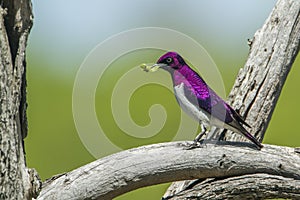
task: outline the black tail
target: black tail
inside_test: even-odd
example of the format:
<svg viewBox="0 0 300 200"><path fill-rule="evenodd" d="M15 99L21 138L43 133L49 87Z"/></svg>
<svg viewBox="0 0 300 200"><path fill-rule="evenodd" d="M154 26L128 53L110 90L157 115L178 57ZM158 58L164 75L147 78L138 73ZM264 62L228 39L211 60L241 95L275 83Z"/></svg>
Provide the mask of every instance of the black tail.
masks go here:
<svg viewBox="0 0 300 200"><path fill-rule="evenodd" d="M258 141L257 140L254 136L249 133L242 125L240 125L240 129L242 134L251 141L260 149L264 146Z"/></svg>
<svg viewBox="0 0 300 200"><path fill-rule="evenodd" d="M260 149L264 146L258 141L257 140L257 139L246 130L239 121L235 120L231 121L233 122L227 123L233 128L231 129L232 128L228 128L234 132L239 133L243 135L256 145L258 149Z"/></svg>

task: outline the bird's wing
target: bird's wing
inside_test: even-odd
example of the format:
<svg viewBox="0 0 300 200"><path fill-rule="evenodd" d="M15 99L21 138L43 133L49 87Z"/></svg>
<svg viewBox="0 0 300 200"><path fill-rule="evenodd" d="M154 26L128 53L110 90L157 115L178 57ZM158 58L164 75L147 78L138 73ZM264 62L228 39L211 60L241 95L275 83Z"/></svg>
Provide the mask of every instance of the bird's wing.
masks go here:
<svg viewBox="0 0 300 200"><path fill-rule="evenodd" d="M190 83L186 86L185 84L184 92L185 90L185 95L190 102L197 107L198 107L203 110L210 114L211 116L219 120L228 124L233 121L236 121L249 127L250 127L239 114L220 97L197 75L189 82ZM204 85L205 87L202 86Z"/></svg>
<svg viewBox="0 0 300 200"><path fill-rule="evenodd" d="M213 117L221 121L222 122L229 123L233 121L236 121L249 127L250 127L239 114L220 97L214 92L196 72L191 69L194 72L185 80L188 80L188 83L184 84L184 90L186 98L194 105L210 114Z"/></svg>
<svg viewBox="0 0 300 200"><path fill-rule="evenodd" d="M195 89L195 87L184 86L184 90L186 98L195 106L200 109L206 112L214 118L215 118L222 122L228 123L232 121L233 119L231 115L231 111L226 107L226 103L212 90L209 87L207 91L204 91L203 87L201 91Z"/></svg>

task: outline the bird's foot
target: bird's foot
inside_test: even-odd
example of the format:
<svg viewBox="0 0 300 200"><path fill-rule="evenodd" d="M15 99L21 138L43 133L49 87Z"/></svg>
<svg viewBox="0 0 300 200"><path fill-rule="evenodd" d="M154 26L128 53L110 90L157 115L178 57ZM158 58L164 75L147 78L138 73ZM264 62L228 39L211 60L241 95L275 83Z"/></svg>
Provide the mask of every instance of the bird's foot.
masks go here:
<svg viewBox="0 0 300 200"><path fill-rule="evenodd" d="M206 145L203 144L204 139L199 140L201 141L195 140L192 142L194 143L190 143L186 145L185 150L191 150L197 148L202 148Z"/></svg>
<svg viewBox="0 0 300 200"><path fill-rule="evenodd" d="M201 138L205 135L206 135L206 130L207 130L204 125L201 124L202 133L201 131L194 140L193 143L191 143L185 144L185 148L183 149L188 150L189 150L197 148L201 148L204 147L203 143L204 139Z"/></svg>

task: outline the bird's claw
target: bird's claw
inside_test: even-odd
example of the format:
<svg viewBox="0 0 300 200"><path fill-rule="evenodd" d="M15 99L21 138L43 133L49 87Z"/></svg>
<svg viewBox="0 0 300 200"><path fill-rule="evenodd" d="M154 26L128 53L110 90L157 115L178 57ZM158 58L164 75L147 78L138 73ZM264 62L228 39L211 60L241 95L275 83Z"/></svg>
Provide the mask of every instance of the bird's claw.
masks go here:
<svg viewBox="0 0 300 200"><path fill-rule="evenodd" d="M191 143L187 144L185 150L191 150L197 148L203 148L205 145L203 143L204 140L203 139L199 141L198 140L194 140L193 143Z"/></svg>

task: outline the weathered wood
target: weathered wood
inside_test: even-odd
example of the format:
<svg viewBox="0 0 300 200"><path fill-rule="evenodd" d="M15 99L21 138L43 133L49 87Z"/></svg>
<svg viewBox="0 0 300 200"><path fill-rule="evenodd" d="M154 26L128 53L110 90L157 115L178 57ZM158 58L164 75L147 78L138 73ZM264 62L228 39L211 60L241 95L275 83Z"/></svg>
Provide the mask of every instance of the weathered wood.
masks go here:
<svg viewBox="0 0 300 200"><path fill-rule="evenodd" d="M250 44L251 46L248 58L243 69L240 70L233 87L229 95L228 102L231 105L245 118L247 123L251 125L252 129L247 129L260 141L262 141L276 104L287 76L299 51L300 33L300 0L278 0L272 12L261 29L256 32L253 39ZM223 132L224 140L237 141L246 141L246 138L234 133L227 131ZM183 188L191 183L189 181L183 182L171 185L165 195L169 195L178 192L177 188ZM220 132L211 134L210 138L219 134Z"/></svg>
<svg viewBox="0 0 300 200"><path fill-rule="evenodd" d="M26 166L23 144L23 139L27 133L26 108L25 65L25 51L28 35L32 25L32 17L31 2L27 0L20 1L16 0L2 0L0 10L0 103L0 174L0 199L29 199L37 195L32 189L32 180ZM34 170L30 170L30 174L34 174Z"/></svg>
<svg viewBox="0 0 300 200"><path fill-rule="evenodd" d="M283 198L296 199L300 199L300 180L296 180L291 178L285 178L281 176L275 176L275 175L256 173L258 174L245 175L223 179L219 179L211 178L209 179L192 181L190 184L194 184L191 187L181 188L180 192L175 194L174 196L166 195L169 197L163 200L192 199L199 199L208 200L213 199L217 200L230 199L254 199Z"/></svg>
<svg viewBox="0 0 300 200"><path fill-rule="evenodd" d="M22 138L25 138L27 135L27 120L26 111L27 107L26 96L26 62L25 58L26 52L27 39L33 23L33 17L31 5L31 1L29 0L24 1L20 2L19 0L3 0L1 4L3 9L5 9L4 22L5 28L7 33L7 37L9 44L9 49L11 56L11 61L14 68L15 78L22 83L20 83L20 92L16 95L19 95L18 99L19 109L19 116L20 126ZM15 87L18 87L17 83Z"/></svg>
<svg viewBox="0 0 300 200"><path fill-rule="evenodd" d="M279 0L268 18L261 29L256 32L252 41L249 55L244 67L240 71L232 89L229 95L228 102L245 118L247 123L252 127L249 131L260 141L262 141L273 112L287 76L299 51L300 33L300 0ZM236 134L226 134L226 139L237 141L246 141L244 138Z"/></svg>
<svg viewBox="0 0 300 200"><path fill-rule="evenodd" d="M278 175L289 178L300 184L300 155L292 148L267 145L261 150L257 150L251 143L236 143L224 142L218 145L212 144L207 144L200 148L187 150L186 145L192 142L170 142L145 146L120 152L98 160L70 172L61 175L46 182L38 198L39 200L54 199L110 199L124 193L141 187L178 180L188 180L196 178L223 177L235 176L248 174L263 173L274 175Z"/></svg>

